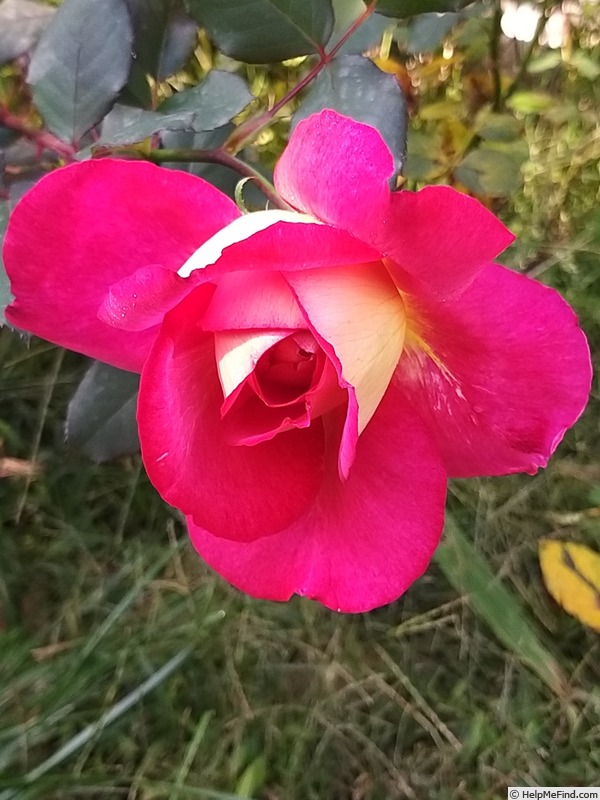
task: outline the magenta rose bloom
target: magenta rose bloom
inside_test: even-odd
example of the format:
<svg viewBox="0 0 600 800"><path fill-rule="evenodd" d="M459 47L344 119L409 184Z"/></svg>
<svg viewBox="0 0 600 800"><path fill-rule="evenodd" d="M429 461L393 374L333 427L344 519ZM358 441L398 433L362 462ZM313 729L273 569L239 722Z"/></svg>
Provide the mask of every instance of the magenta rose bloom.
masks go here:
<svg viewBox="0 0 600 800"><path fill-rule="evenodd" d="M327 110L299 124L275 170L276 191L294 210L242 214L231 200L200 178L139 162L93 160L58 169L41 180L14 209L3 252L15 299L6 314L11 324L61 345L142 375L138 411L142 455L149 477L164 499L185 514L193 543L202 557L232 584L256 597L283 600L298 592L339 611L365 611L394 600L424 571L441 536L447 478L537 471L584 409L591 381L589 350L573 312L555 291L491 262L514 238L478 201L444 186L391 193L392 156L379 134L372 128Z"/></svg>

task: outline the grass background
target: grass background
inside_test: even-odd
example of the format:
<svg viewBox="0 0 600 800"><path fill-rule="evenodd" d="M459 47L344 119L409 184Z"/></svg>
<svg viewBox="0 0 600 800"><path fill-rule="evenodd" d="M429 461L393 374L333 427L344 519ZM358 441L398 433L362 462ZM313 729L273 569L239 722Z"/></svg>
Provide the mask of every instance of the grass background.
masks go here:
<svg viewBox="0 0 600 800"><path fill-rule="evenodd" d="M88 363L37 340L28 342L6 328L0 330L0 437L4 454L40 463L40 475L0 479L0 798L127 798L133 800L254 797L269 800L503 799L508 785L600 785L600 647L597 635L557 608L542 585L537 555L538 540L549 536L582 542L599 550L600 462L597 383L585 416L567 436L549 468L536 476L454 482L450 490L448 539L440 557L400 601L367 615L339 616L303 599L277 605L245 598L204 567L193 552L178 516L160 502L136 457L99 467L63 447L65 408ZM560 288L578 311L597 358L600 341L600 215L598 211L598 91L593 80L566 68L545 80L556 106L518 114L526 150L521 189L490 203L520 237L504 260ZM469 115L469 82L461 70L442 86L421 87L421 110L413 115L410 147L452 122L422 113L441 99L461 103ZM267 155L278 145L266 135L259 144ZM582 50L597 60L597 43ZM568 105L577 113L557 113Z"/></svg>

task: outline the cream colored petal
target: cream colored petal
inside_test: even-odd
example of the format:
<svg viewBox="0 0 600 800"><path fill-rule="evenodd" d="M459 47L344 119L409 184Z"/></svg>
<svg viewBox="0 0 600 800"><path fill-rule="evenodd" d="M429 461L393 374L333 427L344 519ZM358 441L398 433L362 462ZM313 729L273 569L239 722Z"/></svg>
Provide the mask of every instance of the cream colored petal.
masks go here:
<svg viewBox="0 0 600 800"><path fill-rule="evenodd" d="M386 391L401 354L406 330L406 315L403 301L385 269L379 264L361 264L348 267L320 269L285 274L316 334L332 347L341 365L342 380L355 388L358 404L358 432L361 433L375 412Z"/></svg>
<svg viewBox="0 0 600 800"><path fill-rule="evenodd" d="M215 334L215 353L220 381L225 399L253 372L260 357L271 347L291 333L288 329L283 331L267 331L250 334L246 331L231 331L219 332Z"/></svg>

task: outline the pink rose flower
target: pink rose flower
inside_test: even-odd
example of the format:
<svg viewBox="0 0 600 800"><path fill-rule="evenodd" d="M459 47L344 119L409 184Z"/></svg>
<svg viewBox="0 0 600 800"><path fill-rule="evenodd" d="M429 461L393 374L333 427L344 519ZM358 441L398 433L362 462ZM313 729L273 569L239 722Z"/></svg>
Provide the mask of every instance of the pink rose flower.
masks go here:
<svg viewBox="0 0 600 800"><path fill-rule="evenodd" d="M202 179L140 162L93 160L58 169L41 180L14 209L3 252L16 299L6 312L11 324L61 345L142 375L138 411L142 455L149 477L164 499L186 515L191 537L200 555L231 583L253 596L282 600L298 592L339 611L362 612L396 599L425 569L441 536L447 478L537 471L584 409L591 381L589 350L573 312L555 291L491 262L514 238L478 201L441 185L417 191L389 191L394 159L379 134L372 128L327 110L299 124L275 170L276 191L296 211L266 211L243 216L232 201Z"/></svg>

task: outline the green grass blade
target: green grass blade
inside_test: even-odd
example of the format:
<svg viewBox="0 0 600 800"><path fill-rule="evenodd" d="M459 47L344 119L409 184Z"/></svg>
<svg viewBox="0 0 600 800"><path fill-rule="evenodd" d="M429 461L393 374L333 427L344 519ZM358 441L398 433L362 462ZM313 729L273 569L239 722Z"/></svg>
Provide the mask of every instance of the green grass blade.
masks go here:
<svg viewBox="0 0 600 800"><path fill-rule="evenodd" d="M253 799L237 794L233 794L212 789L185 785L178 786L168 782L160 782L144 781L140 784L143 789L164 795L168 792L176 789L183 791L186 799L191 800L197 798L197 800L251 800Z"/></svg>
<svg viewBox="0 0 600 800"><path fill-rule="evenodd" d="M214 711L211 710L204 713L200 719L193 737L187 749L181 766L176 777L175 786L169 796L169 800L179 800L182 795L183 787L190 769L199 747L206 734L209 725L214 715Z"/></svg>
<svg viewBox="0 0 600 800"><path fill-rule="evenodd" d="M462 532L451 516L447 514L444 538L436 553L435 559L449 581L459 591L467 595L470 606L477 615L486 622L503 645L532 670L559 696L565 695L566 678L556 659L543 643L542 636L514 594L510 592Z"/></svg>
<svg viewBox="0 0 600 800"><path fill-rule="evenodd" d="M60 764L100 734L109 726L123 716L128 710L165 681L174 672L180 667L193 651L193 646L188 646L178 653L134 690L117 702L96 721L83 729L68 741L53 754L25 776L25 783L30 785ZM12 800L17 796L11 791L5 791L0 796L0 800Z"/></svg>

